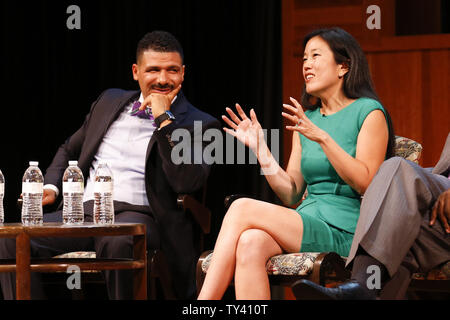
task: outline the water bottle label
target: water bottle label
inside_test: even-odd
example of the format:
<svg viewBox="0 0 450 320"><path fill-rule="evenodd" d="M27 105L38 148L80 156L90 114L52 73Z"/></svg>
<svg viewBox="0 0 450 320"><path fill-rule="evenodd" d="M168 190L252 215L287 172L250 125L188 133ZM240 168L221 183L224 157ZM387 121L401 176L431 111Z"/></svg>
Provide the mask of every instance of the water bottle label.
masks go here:
<svg viewBox="0 0 450 320"><path fill-rule="evenodd" d="M0 183L0 194L2 194L3 196L5 188L4 186L4 183Z"/></svg>
<svg viewBox="0 0 450 320"><path fill-rule="evenodd" d="M22 185L22 193L43 193L43 183L35 182L23 182Z"/></svg>
<svg viewBox="0 0 450 320"><path fill-rule="evenodd" d="M94 185L94 193L112 193L113 191L113 183L111 182L95 182Z"/></svg>
<svg viewBox="0 0 450 320"><path fill-rule="evenodd" d="M82 182L63 182L63 192L66 193L83 193L84 191L84 186Z"/></svg>

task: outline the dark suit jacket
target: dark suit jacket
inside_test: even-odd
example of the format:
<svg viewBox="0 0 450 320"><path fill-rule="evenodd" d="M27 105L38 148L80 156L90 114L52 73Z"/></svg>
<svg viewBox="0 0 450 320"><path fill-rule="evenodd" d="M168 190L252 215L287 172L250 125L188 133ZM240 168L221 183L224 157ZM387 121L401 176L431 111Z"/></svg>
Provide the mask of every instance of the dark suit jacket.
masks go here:
<svg viewBox="0 0 450 320"><path fill-rule="evenodd" d="M202 121L202 131L211 128L219 128L220 124L216 119L192 106L181 91L171 108L176 119L170 124L154 132L146 151L146 168L145 172L146 190L151 210L160 230L162 250L166 255L177 284L185 282L176 288L180 297L187 297L193 295L195 289L193 281L187 283L186 279L192 279L195 274L195 266L198 254L193 241L194 234L192 221L184 212L177 207L177 194L182 193L193 193L202 188L206 181L210 172L210 166L204 163L198 164L183 164L175 165L171 159L171 151L176 144L171 138L172 132L178 128L184 128L190 132L193 142L201 143L203 152L205 144L202 140L202 132L194 131L194 121ZM117 89L109 89L102 93L94 103L81 128L74 133L58 150L45 175L45 183L55 185L61 190L63 174L70 160L78 160L78 165L86 178L89 174L89 169L96 153L109 127L116 119L126 105L139 98L140 91L128 91ZM197 148L191 147L192 159Z"/></svg>

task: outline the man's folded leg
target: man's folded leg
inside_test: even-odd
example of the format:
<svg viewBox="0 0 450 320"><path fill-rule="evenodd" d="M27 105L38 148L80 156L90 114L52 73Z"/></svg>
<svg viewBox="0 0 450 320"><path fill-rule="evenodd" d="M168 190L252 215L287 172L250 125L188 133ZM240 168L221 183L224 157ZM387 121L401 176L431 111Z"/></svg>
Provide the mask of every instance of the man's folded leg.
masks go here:
<svg viewBox="0 0 450 320"><path fill-rule="evenodd" d="M130 205L121 207L115 204L116 213L115 218L115 222L142 223L146 225L147 251L160 248L160 240L157 225L151 213L147 212L142 212L132 211L133 207ZM133 258L133 236L116 236L114 237L99 237L95 238L95 250L98 257L107 258ZM128 300L133 299L133 270L107 270L104 274L108 289L108 295L111 300ZM137 205L135 209L139 210Z"/></svg>

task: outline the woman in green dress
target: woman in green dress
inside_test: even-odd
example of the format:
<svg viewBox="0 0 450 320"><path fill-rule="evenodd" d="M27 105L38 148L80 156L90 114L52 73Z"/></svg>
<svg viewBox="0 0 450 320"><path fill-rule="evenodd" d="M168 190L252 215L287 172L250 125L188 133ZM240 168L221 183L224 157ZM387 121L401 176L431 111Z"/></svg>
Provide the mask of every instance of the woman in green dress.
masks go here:
<svg viewBox="0 0 450 320"><path fill-rule="evenodd" d="M223 116L223 120L231 127L223 129L248 146L256 155L267 180L273 190L286 206L292 206L299 202L307 188L307 197L296 210L290 208L243 197L233 202L224 218L215 246L213 257L198 299L220 299L234 276L236 299L270 299L270 288L265 266L268 259L275 255L287 252L314 252L333 251L343 256L348 255L359 215L360 199L382 162L392 155L394 137L388 113L379 102L371 81L368 65L360 46L352 36L340 28L315 30L304 38L303 72L305 84L301 104L291 97L291 104L285 104L282 114L292 124L285 128L292 131L292 150L286 171L281 168L270 152L254 110L250 110L249 117L237 103L237 114L227 107L229 117ZM308 111L303 111L302 104Z"/></svg>

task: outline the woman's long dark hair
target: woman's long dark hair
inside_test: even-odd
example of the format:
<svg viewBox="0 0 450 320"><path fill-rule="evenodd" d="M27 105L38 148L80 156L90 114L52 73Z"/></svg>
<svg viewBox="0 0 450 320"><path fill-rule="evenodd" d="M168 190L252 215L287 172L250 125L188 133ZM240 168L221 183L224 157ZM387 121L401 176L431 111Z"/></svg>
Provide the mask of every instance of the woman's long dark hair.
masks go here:
<svg viewBox="0 0 450 320"><path fill-rule="evenodd" d="M349 70L344 76L344 83L343 88L345 96L351 99L357 99L363 97L371 98L380 101L380 100L374 88L367 60L362 49L354 37L344 30L338 27L322 29L314 30L305 37L303 41L303 47L305 48L308 41L314 37L318 36L328 43L337 64L346 64ZM321 102L319 98L314 97L306 92L306 87L304 84L301 102L303 107L313 110L321 106ZM386 158L394 156L395 139L393 125L389 114L386 108L385 108L389 130L389 137Z"/></svg>

